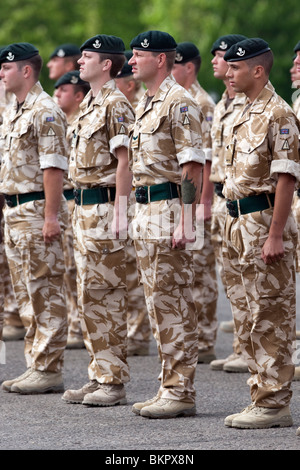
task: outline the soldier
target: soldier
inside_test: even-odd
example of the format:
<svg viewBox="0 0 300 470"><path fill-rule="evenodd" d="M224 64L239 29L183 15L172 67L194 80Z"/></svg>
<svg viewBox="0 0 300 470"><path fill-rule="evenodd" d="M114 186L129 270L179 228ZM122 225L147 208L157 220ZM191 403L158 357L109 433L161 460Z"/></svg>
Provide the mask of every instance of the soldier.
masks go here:
<svg viewBox="0 0 300 470"><path fill-rule="evenodd" d="M75 204L74 199L73 186L66 172L64 184L64 195L67 200L69 215L69 219L68 226L64 234L63 244L66 270L65 278L68 313L68 329L67 348L74 349L78 349L84 347L77 302L77 286L76 277L77 273L74 256L73 241L72 214ZM79 106L90 89L89 84L81 79L78 70L74 70L66 73L55 82L55 97L58 104L64 112L66 116L68 125L67 132L67 140L70 148L72 137L72 126L79 114Z"/></svg>
<svg viewBox="0 0 300 470"><path fill-rule="evenodd" d="M49 70L49 78L56 81L63 75L68 72L79 69L78 61L81 56L81 52L78 46L73 44L65 43L67 44L62 44L56 47L50 56L47 66Z"/></svg>
<svg viewBox="0 0 300 470"><path fill-rule="evenodd" d="M155 418L173 418L181 415L190 416L196 414L195 401L194 378L198 356L197 317L192 292L192 285L194 276L192 251L185 249L186 242L192 239L192 233L188 234L188 219L195 215L196 203L199 203L202 170L205 159L205 155L202 149L202 140L198 106L189 93L176 83L171 73L176 53L176 41L167 33L156 31L149 31L140 34L132 40L130 46L133 50L133 56L129 62L132 67L134 77L145 83L147 91L136 108L136 121L132 132L130 159L134 177L132 182L136 188L136 213L133 223L133 232L151 326L156 340L161 361L160 385L157 395L153 398L144 402L134 404L132 411L144 417Z"/></svg>
<svg viewBox="0 0 300 470"><path fill-rule="evenodd" d="M6 202L4 209L5 235L5 248L17 303L22 320L26 329L25 344L25 355L27 370L21 376L3 383L4 390L25 394L30 393L59 392L63 390L62 372L67 329L67 321L63 277L65 269L61 244L63 231L67 222L67 206L62 194L64 172L67 168L66 126L65 118L61 110L43 90L38 80L42 64L42 60L36 47L28 43L17 43L7 46L1 53L0 58L1 68L0 77L7 91L15 95L15 100L4 115L2 128L3 152L0 179L0 192L4 194Z"/></svg>
<svg viewBox="0 0 300 470"><path fill-rule="evenodd" d="M131 191L132 177L128 165L128 126L134 122L134 112L129 102L117 88L114 79L122 67L125 61L123 40L114 36L98 35L89 39L81 46L82 56L79 61L81 78L90 83L91 89L83 101L73 134L70 162L69 176L75 188L75 208L73 214L73 224L75 259L78 273L78 304L81 317L84 340L91 359L88 369L90 381L78 390L67 390L63 396L63 400L70 403L82 403L88 405L108 406L126 403L125 383L129 381L129 370L126 357L127 323L126 246L126 239L123 235L126 215L124 205Z"/></svg>
<svg viewBox="0 0 300 470"><path fill-rule="evenodd" d="M144 290L142 285L139 281L138 270L136 260L136 254L133 240L130 238L127 244L127 286L128 290L127 333L127 355L130 356L136 355L141 356L148 355L149 351L151 330L145 302ZM137 106L139 100L145 91L142 85L141 81L134 79L131 65L128 64L128 59L132 58L132 51L125 51L126 61L120 72L117 76L115 81L119 89L126 97L134 108ZM131 224L135 209L135 194L133 189L130 194L128 214L128 223Z"/></svg>
<svg viewBox="0 0 300 470"><path fill-rule="evenodd" d="M225 176L225 163L224 159L225 145L225 141L231 129L231 127L241 110L245 102L245 95L242 93L237 93L232 89L226 76L228 65L224 60L224 56L227 50L235 43L246 38L238 34L230 34L218 38L213 44L211 50L213 57L212 61L214 77L224 82L225 90L220 100L215 107L212 129L212 164L210 178L215 187L212 211L212 240L214 247L220 277L223 283L224 289L226 293L226 283L223 272L222 249L223 233L226 215L226 202L222 192ZM246 363L242 356L234 327L233 322L222 322L220 328L225 331L234 331L233 349L233 353L225 358L215 360L210 363L211 370L223 370L227 372L248 372L248 368Z"/></svg>
<svg viewBox="0 0 300 470"><path fill-rule="evenodd" d="M291 108L275 91L269 80L269 75L273 62L273 55L267 42L259 38L251 38L235 43L224 56L228 64L227 76L231 85L236 92L245 92L247 99L243 111L233 125L230 137L227 142L225 155L226 175L223 192L227 200L228 214L225 222L223 256L228 295L230 300L238 338L251 375L248 381L252 403L240 413L228 416L224 425L239 428L263 428L291 426L292 422L289 406L292 394L291 383L294 373L293 354L294 350L296 313L295 306L295 265L294 260L297 241L297 228L291 210L291 205L296 182L300 180L299 155L299 124Z"/></svg>
<svg viewBox="0 0 300 470"><path fill-rule="evenodd" d="M203 124L202 128L203 132L203 149L205 153L206 159L205 165L203 171L203 184L201 194L200 204L203 204L204 212L204 246L199 250L193 250L195 278L194 287L194 300L197 308L198 316L199 344L198 363L209 363L216 357L214 349L217 332L217 319L216 314L218 291L216 275L214 250L211 241L211 207L213 195L213 184L209 180L211 165L211 128L213 117L215 103L210 96L201 86L197 79L201 64L201 58L199 50L196 45L190 42L182 42L177 45L175 63L172 70L172 73L178 83L188 90L198 104L202 117ZM203 217L199 211L199 218Z"/></svg>

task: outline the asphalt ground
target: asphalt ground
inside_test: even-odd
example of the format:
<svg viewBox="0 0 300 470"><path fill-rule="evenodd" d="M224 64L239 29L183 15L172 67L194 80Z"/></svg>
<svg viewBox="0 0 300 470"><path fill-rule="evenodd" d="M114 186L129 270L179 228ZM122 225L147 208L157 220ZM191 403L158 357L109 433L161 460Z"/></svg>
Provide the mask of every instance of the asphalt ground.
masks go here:
<svg viewBox="0 0 300 470"><path fill-rule="evenodd" d="M246 382L249 373L230 373L222 371L212 371L208 364L198 364L195 381L197 413L195 417L170 419L150 419L132 414L131 407L134 402L154 397L157 391L160 366L154 341L152 341L149 355L142 357L128 357L132 380L126 385L127 405L108 407L88 407L83 405L67 404L61 400L61 394L25 395L0 391L0 450L69 451L82 450L97 451L97 463L116 466L120 464L140 468L148 464L195 465L204 454L198 451L233 451L300 450L300 436L296 436L296 431L300 424L300 382L294 381L292 385L293 393L291 408L294 423L293 427L252 430L230 428L224 427L224 418L228 415L240 411L250 403L249 387ZM65 388L79 388L88 381L87 370L89 358L86 350L65 350L65 363L64 378ZM24 372L25 364L23 351L24 341L6 342L6 364L0 364L0 382L17 376ZM232 351L232 334L223 332L219 328L215 350L218 358L227 357ZM231 319L230 306L219 283L218 318L220 322ZM300 330L300 313L297 320L297 326ZM300 287L300 277L296 280Z"/></svg>

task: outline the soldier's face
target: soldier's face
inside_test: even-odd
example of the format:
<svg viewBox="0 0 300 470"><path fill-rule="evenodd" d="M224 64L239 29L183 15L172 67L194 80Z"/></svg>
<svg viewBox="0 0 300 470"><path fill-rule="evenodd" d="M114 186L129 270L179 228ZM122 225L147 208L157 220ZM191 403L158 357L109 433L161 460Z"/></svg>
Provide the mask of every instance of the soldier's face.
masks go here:
<svg viewBox="0 0 300 470"><path fill-rule="evenodd" d="M297 51L296 56L294 60L294 64L296 65L296 70L299 74L300 70L300 51Z"/></svg>
<svg viewBox="0 0 300 470"><path fill-rule="evenodd" d="M91 51L87 51L83 50L81 58L77 61L80 66L79 73L80 71L80 77L84 80L90 82L97 81L101 75L102 70L102 66L100 62L100 57L99 53Z"/></svg>
<svg viewBox="0 0 300 470"><path fill-rule="evenodd" d="M228 69L228 65L226 61L224 59L225 52L217 50L215 53L214 57L211 62L213 66L213 71L214 77L218 79L225 80L226 78L226 74Z"/></svg>
<svg viewBox="0 0 300 470"><path fill-rule="evenodd" d="M244 92L247 96L247 92L252 89L253 81L253 76L252 69L250 69L246 61L237 61L235 62L228 62L228 70L226 74L230 85L235 92Z"/></svg>
<svg viewBox="0 0 300 470"><path fill-rule="evenodd" d="M73 108L75 103L75 99L74 86L71 84L63 84L56 89L55 94L58 104L63 111L67 113Z"/></svg>
<svg viewBox="0 0 300 470"><path fill-rule="evenodd" d="M19 69L18 64L15 62L9 63L7 62L2 64L0 72L0 78L7 92L17 93L21 88L24 82L23 77L23 68Z"/></svg>
<svg viewBox="0 0 300 470"><path fill-rule="evenodd" d="M148 82L156 76L157 70L157 57L153 55L151 51L146 51L133 49L133 55L128 63L132 66L132 71L134 78L140 80L144 82Z"/></svg>
<svg viewBox="0 0 300 470"><path fill-rule="evenodd" d="M49 70L49 78L52 80L56 80L62 76L63 74L67 72L67 71L64 58L55 56L56 57L51 58L47 64L47 66Z"/></svg>
<svg viewBox="0 0 300 470"><path fill-rule="evenodd" d="M174 64L173 68L172 69L172 73L174 77L178 84L179 84L182 86L186 85L185 84L187 75L186 70L185 64L181 65L182 64Z"/></svg>

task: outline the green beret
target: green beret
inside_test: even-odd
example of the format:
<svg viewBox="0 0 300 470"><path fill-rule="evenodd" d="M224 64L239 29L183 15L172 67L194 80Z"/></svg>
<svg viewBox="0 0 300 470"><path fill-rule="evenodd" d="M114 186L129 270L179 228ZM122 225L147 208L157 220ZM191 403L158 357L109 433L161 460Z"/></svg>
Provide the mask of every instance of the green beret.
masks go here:
<svg viewBox="0 0 300 470"><path fill-rule="evenodd" d="M295 53L300 50L300 41L299 41L294 48L294 51Z"/></svg>
<svg viewBox="0 0 300 470"><path fill-rule="evenodd" d="M166 32L156 31L148 31L143 33L142 33L137 36L131 41L130 45L131 49L143 50L155 52L165 52L172 51L176 50L177 45L173 37Z"/></svg>
<svg viewBox="0 0 300 470"><path fill-rule="evenodd" d="M63 44L58 46L52 53L50 56L50 58L56 57L68 57L72 56L81 55L81 53L79 47L73 44L70 44L66 43L68 44Z"/></svg>
<svg viewBox="0 0 300 470"><path fill-rule="evenodd" d="M120 37L106 35L102 35L97 35L91 38L84 42L80 48L81 51L85 50L102 53L117 54L124 54L125 48L124 42Z"/></svg>
<svg viewBox="0 0 300 470"><path fill-rule="evenodd" d="M176 50L176 54L175 63L178 64L182 64L190 61L201 56L198 48L193 43L189 42L182 42L177 45Z"/></svg>
<svg viewBox="0 0 300 470"><path fill-rule="evenodd" d="M224 56L224 60L228 62L232 62L246 60L264 53L271 50L267 42L260 38L251 38L239 42L231 46L231 48L226 52Z"/></svg>
<svg viewBox="0 0 300 470"><path fill-rule="evenodd" d="M80 75L78 70L74 70L66 73L59 78L56 82L54 86L57 88L62 85L66 84L81 85L89 85L89 83L85 81L80 78Z"/></svg>
<svg viewBox="0 0 300 470"><path fill-rule="evenodd" d="M211 52L214 56L214 54L216 50L220 50L226 52L231 46L240 41L247 39L246 36L245 36L238 34L228 34L230 35L225 35L220 37L214 42L212 46Z"/></svg>
<svg viewBox="0 0 300 470"><path fill-rule="evenodd" d="M11 44L5 47L1 50L0 57L0 63L21 61L32 57L39 54L39 52L37 48L31 44L23 42L25 43L17 43Z"/></svg>

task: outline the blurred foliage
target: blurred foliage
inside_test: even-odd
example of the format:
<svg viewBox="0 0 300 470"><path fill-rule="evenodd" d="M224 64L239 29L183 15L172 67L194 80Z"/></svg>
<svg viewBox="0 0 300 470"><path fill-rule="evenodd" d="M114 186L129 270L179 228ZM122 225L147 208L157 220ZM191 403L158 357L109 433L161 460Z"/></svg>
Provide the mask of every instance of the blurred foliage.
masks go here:
<svg viewBox="0 0 300 470"><path fill-rule="evenodd" d="M168 31L177 42L192 41L199 47L202 58L202 65L199 76L199 80L203 87L213 95L219 98L224 88L223 83L215 79L212 74L210 49L212 44L219 36L232 33L239 33L251 37L261 37L269 43L274 53L274 65L271 75L271 80L279 94L290 103L292 92L289 70L292 64L293 48L300 38L299 29L299 9L295 0L258 0L174 0L170 2L166 0L149 0L145 2L138 0L47 0L12 0L8 2L0 0L0 16L1 22L0 45L24 41L34 43L39 49L44 61L41 81L47 92L52 93L54 84L48 79L48 71L46 64L52 51L60 44L70 42L80 45L87 39L96 34L112 34L122 38L127 49L132 38L142 31L153 29Z"/></svg>

